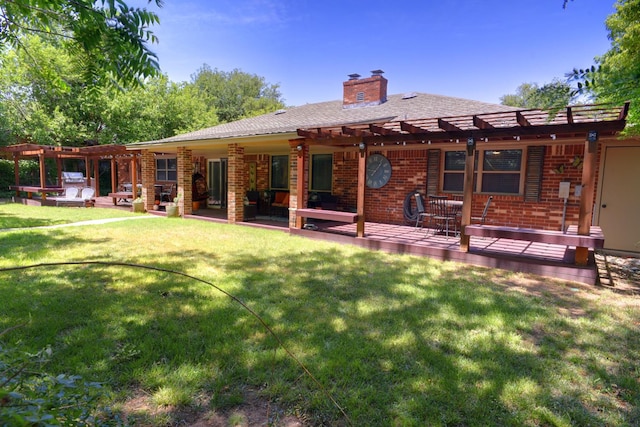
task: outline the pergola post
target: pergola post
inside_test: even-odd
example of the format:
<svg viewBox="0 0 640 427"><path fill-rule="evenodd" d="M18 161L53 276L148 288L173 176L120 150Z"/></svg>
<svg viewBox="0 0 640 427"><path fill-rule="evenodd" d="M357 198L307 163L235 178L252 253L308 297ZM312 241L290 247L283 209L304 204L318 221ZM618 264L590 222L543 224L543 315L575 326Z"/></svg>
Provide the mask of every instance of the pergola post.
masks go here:
<svg viewBox="0 0 640 427"><path fill-rule="evenodd" d="M19 155L16 153L13 154L14 162L14 173L15 185L18 186L20 185L19 178L20 178L19 171ZM15 196L18 197L20 196L20 192L21 191L17 190L15 192Z"/></svg>
<svg viewBox="0 0 640 427"><path fill-rule="evenodd" d="M116 192L117 190L117 178L116 173L117 163L115 157L111 157L110 161L111 167L111 192Z"/></svg>
<svg viewBox="0 0 640 427"><path fill-rule="evenodd" d="M45 186L46 188L46 173L45 160L45 156L43 153L39 153L41 154L38 154L39 164L39 169L40 187L44 188Z"/></svg>
<svg viewBox="0 0 640 427"><path fill-rule="evenodd" d="M578 222L578 235L589 235L592 220L595 189L595 177L597 154L597 133L589 132L587 140L585 143L585 149L582 173L582 189L580 199L580 204ZM588 248L584 247L576 247L575 258L576 265L587 265L588 261Z"/></svg>
<svg viewBox="0 0 640 427"><path fill-rule="evenodd" d="M467 152L465 160L465 165L463 191L463 201L461 223L460 246L460 250L463 252L468 252L470 244L470 236L465 234L465 228L471 221L471 216L473 192L474 164L475 162L475 141L472 137L467 142Z"/></svg>
<svg viewBox="0 0 640 427"><path fill-rule="evenodd" d="M368 149L365 144L364 149L359 150L358 157L357 202L357 212L358 218L356 232L356 237L364 237L365 229L365 199L366 177L366 162L368 153Z"/></svg>
<svg viewBox="0 0 640 427"><path fill-rule="evenodd" d="M57 179L56 186L62 186L62 167L63 163L61 158L56 156Z"/></svg>
<svg viewBox="0 0 640 427"><path fill-rule="evenodd" d="M135 154L131 157L130 173L132 188L132 196L134 200L138 197L137 190L137 184L138 180L137 171L137 158Z"/></svg>
<svg viewBox="0 0 640 427"><path fill-rule="evenodd" d="M86 155L84 159L85 161L85 171L86 181L87 179L86 185L90 187L91 185L91 171L90 158L87 156Z"/></svg>
<svg viewBox="0 0 640 427"><path fill-rule="evenodd" d="M99 165L100 159L96 157L93 161L94 171L94 178L95 184L94 188L96 196L100 196L99 179Z"/></svg>

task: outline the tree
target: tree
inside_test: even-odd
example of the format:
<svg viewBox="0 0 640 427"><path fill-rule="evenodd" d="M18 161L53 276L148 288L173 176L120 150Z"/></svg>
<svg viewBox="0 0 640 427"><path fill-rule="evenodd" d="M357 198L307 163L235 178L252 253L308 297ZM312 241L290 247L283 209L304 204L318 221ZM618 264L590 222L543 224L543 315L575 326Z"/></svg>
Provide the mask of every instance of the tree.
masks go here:
<svg viewBox="0 0 640 427"><path fill-rule="evenodd" d="M4 145L22 141L51 145L84 145L88 142L109 143L125 143L163 138L217 124L216 110L208 106L192 85L171 83L164 75L148 78L144 86L121 89L108 86L89 89L82 79L81 53L75 54L37 35L30 35L21 40L26 49L11 49L0 55L0 125L3 129L0 140ZM44 67L36 69L28 64L27 56ZM55 75L66 83L61 86L50 79L49 75Z"/></svg>
<svg viewBox="0 0 640 427"><path fill-rule="evenodd" d="M157 15L144 9L130 7L122 0L6 0L0 3L0 46L10 46L14 48L24 48L23 40L26 35L35 34L50 36L69 50L82 52L83 70L82 76L85 83L91 87L102 86L108 82L126 86L138 85L144 79L158 74L159 68L156 55L150 51L147 44L158 42L148 27L159 22ZM158 7L162 7L162 0L147 0L155 3ZM32 62L31 65L36 68L41 67L41 63ZM64 81L57 79L58 84L64 85Z"/></svg>
<svg viewBox="0 0 640 427"><path fill-rule="evenodd" d="M277 85L268 85L263 77L246 73L236 69L230 72L219 71L218 69L212 69L205 63L192 77L192 83L208 104L214 106L217 112L219 120L223 123L258 115L284 108L284 104Z"/></svg>
<svg viewBox="0 0 640 427"><path fill-rule="evenodd" d="M570 104L572 100L571 88L569 84L556 80L540 87L535 83L524 83L518 87L515 94L511 94L505 95L500 98L501 104L506 105L523 108L536 109L557 109L562 108Z"/></svg>
<svg viewBox="0 0 640 427"><path fill-rule="evenodd" d="M568 80L577 82L576 93L588 93L593 94L598 102L607 102L621 104L631 100L625 133L639 135L640 131L640 86L638 82L640 78L640 0L619 0L616 4L616 12L607 18L606 24L611 42L611 48L602 56L595 58L595 64L584 69L575 69L567 74Z"/></svg>

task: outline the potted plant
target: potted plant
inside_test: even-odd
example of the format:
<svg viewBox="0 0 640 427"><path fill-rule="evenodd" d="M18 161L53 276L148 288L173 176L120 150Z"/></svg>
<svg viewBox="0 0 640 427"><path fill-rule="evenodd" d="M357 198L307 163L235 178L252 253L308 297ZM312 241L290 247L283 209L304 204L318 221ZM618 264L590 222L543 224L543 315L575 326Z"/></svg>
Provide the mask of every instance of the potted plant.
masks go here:
<svg viewBox="0 0 640 427"><path fill-rule="evenodd" d="M142 197L137 197L132 203L132 211L138 213L144 213L145 211L144 201L143 201Z"/></svg>
<svg viewBox="0 0 640 427"><path fill-rule="evenodd" d="M166 209L167 217L178 217L180 216L179 212L179 208L178 204L182 194L178 194L173 200L173 202L170 202L166 205Z"/></svg>

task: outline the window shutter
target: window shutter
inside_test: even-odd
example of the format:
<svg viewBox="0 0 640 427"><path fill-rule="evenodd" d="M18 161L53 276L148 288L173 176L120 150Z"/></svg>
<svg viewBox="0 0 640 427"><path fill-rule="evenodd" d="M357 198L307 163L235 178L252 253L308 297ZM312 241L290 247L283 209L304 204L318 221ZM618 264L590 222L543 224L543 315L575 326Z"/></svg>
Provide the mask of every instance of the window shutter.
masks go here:
<svg viewBox="0 0 640 427"><path fill-rule="evenodd" d="M525 181L524 200L530 202L536 202L540 201L541 189L542 183L543 165L545 146L529 146L527 152L527 167Z"/></svg>
<svg viewBox="0 0 640 427"><path fill-rule="evenodd" d="M441 149L429 149L428 152L427 175L426 191L426 195L434 194L438 194L438 183L440 175L440 163Z"/></svg>

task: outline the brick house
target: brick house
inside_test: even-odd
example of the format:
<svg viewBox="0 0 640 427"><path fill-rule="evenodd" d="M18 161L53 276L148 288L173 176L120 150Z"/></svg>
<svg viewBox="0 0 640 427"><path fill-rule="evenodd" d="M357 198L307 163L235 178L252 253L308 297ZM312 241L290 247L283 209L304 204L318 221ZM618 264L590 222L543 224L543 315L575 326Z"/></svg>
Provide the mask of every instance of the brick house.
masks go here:
<svg viewBox="0 0 640 427"><path fill-rule="evenodd" d="M638 168L626 167L628 174L622 174L616 165L620 161L640 163L640 141L617 139L625 120L605 109L589 124L580 122L594 115L594 107L570 107L555 114L518 110L508 106L424 93L387 94L388 81L380 69L365 78L353 73L343 84L343 99L299 106L163 139L132 144L127 148L141 150L143 191L148 209L153 203L153 185L162 180L175 182L182 195L182 212L191 213L191 176L196 171L205 176L209 186L211 208L226 208L229 223L244 221L244 201L247 191L256 191L262 203L272 203L275 191L288 193L290 228L301 227L294 208L304 208L319 200L329 200L333 210L358 213L369 222L403 224L407 222L407 196L415 192L462 196L464 191L466 143L473 138L475 162L470 204L472 217L480 215L487 199L493 197L487 221L495 224L550 230L586 222L603 225L608 248L639 252L640 230L636 223L640 213L640 194L635 187L640 181ZM377 182L366 182L365 159L374 155L384 160L390 171ZM588 132L597 130L597 144L586 143ZM568 197L559 197L561 184L569 187ZM586 157L590 159L587 180L584 169ZM590 146L595 149L594 156L584 156ZM608 163L608 158L616 158L616 164ZM499 132L502 126L510 132Z"/></svg>

